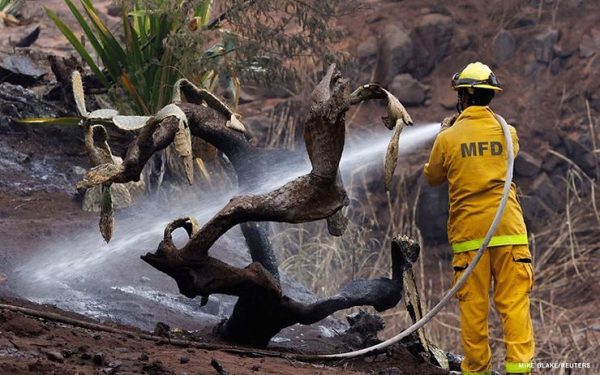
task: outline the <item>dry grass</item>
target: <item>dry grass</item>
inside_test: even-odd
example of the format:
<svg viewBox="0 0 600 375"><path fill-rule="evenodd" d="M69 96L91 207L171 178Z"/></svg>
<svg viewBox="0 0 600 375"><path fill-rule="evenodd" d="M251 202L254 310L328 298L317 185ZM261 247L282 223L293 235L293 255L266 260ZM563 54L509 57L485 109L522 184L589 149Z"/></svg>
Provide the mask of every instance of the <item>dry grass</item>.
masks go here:
<svg viewBox="0 0 600 375"><path fill-rule="evenodd" d="M348 228L342 237L333 237L328 234L325 221L298 225L276 224L271 237L274 247L278 252L277 256L280 261L280 269L292 275L320 296L329 296L335 294L340 287L353 279L364 278L391 277L390 239L397 234L407 234L419 239L418 232L413 220L414 206L412 201L402 199L408 195L407 179L401 177L392 191L402 191L406 193L385 196L382 183L376 186L366 186L373 183L367 178L368 171L364 169L356 171L344 180L351 200L349 207L343 209L350 221ZM374 190L379 190L377 195L368 192ZM387 206L386 210L380 209Z"/></svg>
<svg viewBox="0 0 600 375"><path fill-rule="evenodd" d="M587 194L575 189L574 177L576 172L568 171L566 181L566 201L565 214L552 218L546 230L534 235L532 250L535 256L536 286L531 298L536 331L538 361L589 362L595 364L595 353L600 343L600 318L597 297L600 290L597 281L600 276L600 266L597 261L600 245L600 218L598 214L595 193L598 185L591 184Z"/></svg>

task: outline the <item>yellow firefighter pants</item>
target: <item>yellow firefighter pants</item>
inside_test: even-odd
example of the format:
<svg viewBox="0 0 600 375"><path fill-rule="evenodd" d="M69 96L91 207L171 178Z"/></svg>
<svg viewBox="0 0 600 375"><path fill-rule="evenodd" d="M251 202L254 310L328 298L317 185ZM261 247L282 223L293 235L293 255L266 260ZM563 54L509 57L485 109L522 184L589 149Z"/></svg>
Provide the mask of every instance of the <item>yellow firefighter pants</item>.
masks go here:
<svg viewBox="0 0 600 375"><path fill-rule="evenodd" d="M493 297L496 309L502 318L506 356L506 373L530 373L535 348L529 304L529 293L533 286L533 272L530 253L526 245L492 247L487 249L465 284L456 294L459 303L461 327L461 336L465 357L461 367L462 374L490 374L492 353L488 343L488 317L490 288L492 279L494 280L494 290ZM475 255L476 251L454 253L452 264L455 271L454 282L460 277Z"/></svg>

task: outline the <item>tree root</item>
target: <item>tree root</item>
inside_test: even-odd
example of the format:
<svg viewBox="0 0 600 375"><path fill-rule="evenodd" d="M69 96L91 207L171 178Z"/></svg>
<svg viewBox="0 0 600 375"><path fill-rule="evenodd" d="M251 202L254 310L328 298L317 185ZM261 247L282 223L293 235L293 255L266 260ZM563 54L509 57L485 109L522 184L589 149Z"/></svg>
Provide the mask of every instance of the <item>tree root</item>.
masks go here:
<svg viewBox="0 0 600 375"><path fill-rule="evenodd" d="M180 226L188 229L189 236L193 232L183 218L168 225L165 236L156 253L149 253L141 257L144 261L175 279L181 293L191 298L201 295L205 301L210 294L217 293L233 295L239 297L232 314L220 327L218 331L223 337L231 341L263 347L267 345L272 337L282 329L297 323L304 324L311 324L321 320L337 311L355 306L371 305L379 312L395 306L400 301L402 294L404 272L409 269L419 255L419 245L406 237L396 237L392 242L392 278L382 278L371 280L355 280L346 285L334 296L308 304L301 303L283 295L278 282L260 263L254 262L244 268L233 267L206 254L202 257L186 258L186 254L176 248L171 240L171 232Z"/></svg>

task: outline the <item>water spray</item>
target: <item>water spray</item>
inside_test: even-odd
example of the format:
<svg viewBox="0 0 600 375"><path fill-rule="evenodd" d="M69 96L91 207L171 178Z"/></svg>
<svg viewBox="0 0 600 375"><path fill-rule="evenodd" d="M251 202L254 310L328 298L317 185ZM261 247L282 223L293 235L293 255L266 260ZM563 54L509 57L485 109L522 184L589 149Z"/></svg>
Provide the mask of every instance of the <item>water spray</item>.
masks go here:
<svg viewBox="0 0 600 375"><path fill-rule="evenodd" d="M202 192L202 197L180 194L178 202L172 202L166 207L151 199L139 203L138 209L121 217L112 241L106 245L94 229L74 233L67 238L60 238L41 244L36 254L15 268L16 292L24 297L39 303L52 303L66 309L90 316L106 318L112 316L115 302L105 303L107 296L118 290L152 304L166 306L187 315L194 313L193 300L173 307L179 295L172 280L157 273L149 274L151 270L137 258L160 240L166 223L183 214L196 217L201 223L209 219L237 193L234 189L214 193ZM344 175L380 167L389 139L388 131L370 131L363 133L347 133L346 147L340 163L340 171ZM273 160L271 175L247 193L258 194L273 190L293 179L310 171L310 163L300 158L291 158L287 160ZM406 128L400 138L399 149L401 155L410 154L435 138L439 130L439 123L425 123ZM233 231L219 239L223 251L216 254L231 260L235 266L243 266L248 260L240 254L232 254L229 249L242 248L246 245ZM134 321L121 313L122 321L147 328L151 322ZM185 244L187 238L182 231L174 231L175 243ZM185 204L192 199L197 202L193 208Z"/></svg>

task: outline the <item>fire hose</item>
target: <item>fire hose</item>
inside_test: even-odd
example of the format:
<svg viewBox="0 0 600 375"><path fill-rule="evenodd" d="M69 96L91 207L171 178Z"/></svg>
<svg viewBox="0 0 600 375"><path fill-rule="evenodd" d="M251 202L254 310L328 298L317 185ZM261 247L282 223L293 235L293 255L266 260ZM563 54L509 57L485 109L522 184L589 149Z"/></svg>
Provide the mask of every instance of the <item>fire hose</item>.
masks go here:
<svg viewBox="0 0 600 375"><path fill-rule="evenodd" d="M314 356L314 358L327 359L336 359L351 358L376 352L386 348L400 341L421 328L426 324L445 307L454 295L464 284L476 266L496 231L504 212L509 196L513 176L514 154L512 139L508 125L504 119L499 115L495 114L496 119L501 126L507 147L507 169L504 184L502 197L493 220L480 247L477 252L472 261L465 270L464 273L455 284L431 310L425 314L422 318L406 329L395 336L380 343L363 349L344 353Z"/></svg>

